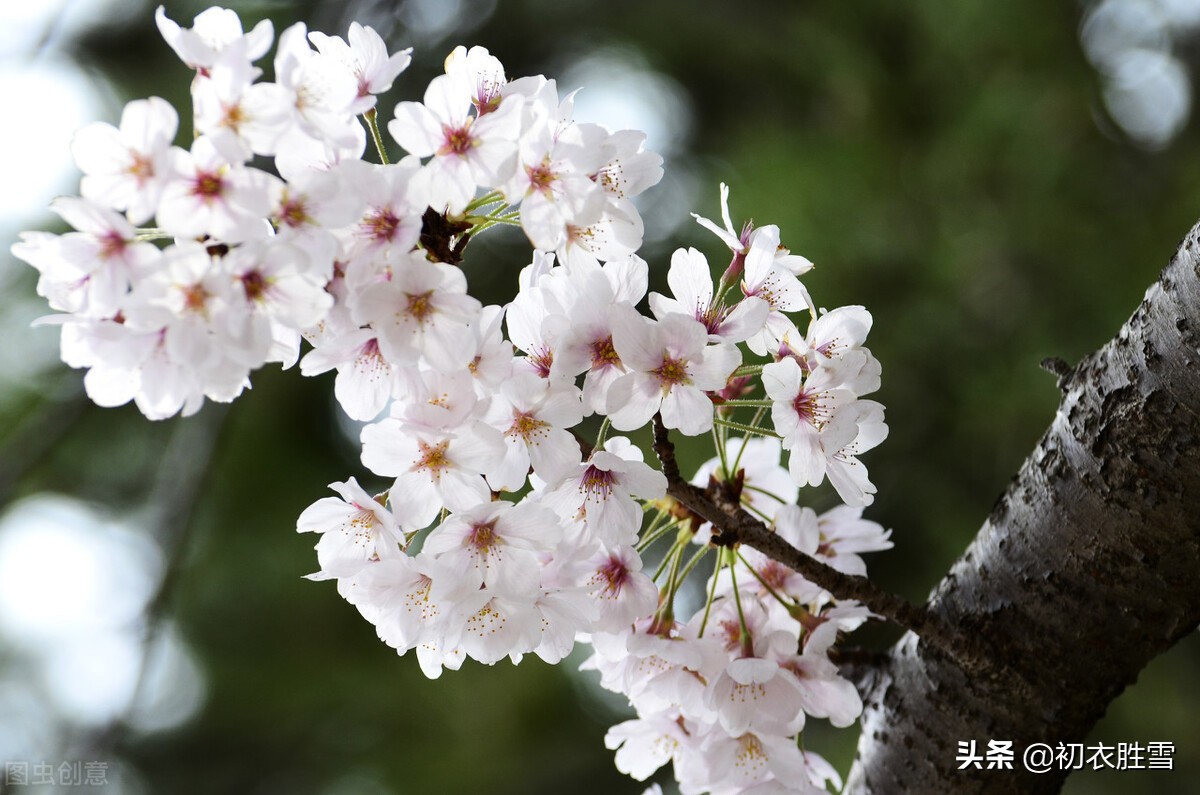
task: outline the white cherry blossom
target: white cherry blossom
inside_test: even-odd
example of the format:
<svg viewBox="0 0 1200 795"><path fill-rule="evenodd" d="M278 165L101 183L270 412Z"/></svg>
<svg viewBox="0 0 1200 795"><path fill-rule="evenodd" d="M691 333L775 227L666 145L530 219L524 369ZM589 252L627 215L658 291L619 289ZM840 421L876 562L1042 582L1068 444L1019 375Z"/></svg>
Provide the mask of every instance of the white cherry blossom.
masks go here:
<svg viewBox="0 0 1200 795"><path fill-rule="evenodd" d="M172 146L178 127L178 114L168 102L157 97L129 102L122 112L119 129L100 121L91 124L76 132L71 144L71 151L78 166L84 174L80 188L83 197L127 213L129 221L134 224L144 223L156 214L163 187L173 171Z"/></svg>
<svg viewBox="0 0 1200 795"><path fill-rule="evenodd" d="M739 350L728 342L708 347L708 335L704 326L690 317L671 313L658 322L618 315L614 317L613 345L628 373L615 382L609 390L608 411L614 427L620 430L632 430L647 424L655 413L661 411L665 427L677 428L686 435L704 434L712 427L713 415L712 405L705 393L723 388L728 377L741 361Z"/></svg>

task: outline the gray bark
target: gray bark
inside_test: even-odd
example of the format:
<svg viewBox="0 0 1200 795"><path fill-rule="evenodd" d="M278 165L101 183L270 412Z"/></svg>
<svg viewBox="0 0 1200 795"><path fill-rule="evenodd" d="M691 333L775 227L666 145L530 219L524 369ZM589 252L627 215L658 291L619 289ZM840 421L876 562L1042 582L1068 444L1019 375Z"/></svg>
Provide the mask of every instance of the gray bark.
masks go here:
<svg viewBox="0 0 1200 795"><path fill-rule="evenodd" d="M932 616L976 646L975 665L965 666L909 631L865 682L863 729L846 793L1051 793L1060 791L1067 772L1029 773L1021 765L1022 750L1031 743L1079 742L1148 662L1198 626L1200 615L1200 227L1196 226L1116 338L1069 370L1061 367L1062 401L1051 425L960 560L931 594L927 608ZM958 741L976 740L981 753L991 740L1012 740L1016 758L1013 771L957 769Z"/></svg>

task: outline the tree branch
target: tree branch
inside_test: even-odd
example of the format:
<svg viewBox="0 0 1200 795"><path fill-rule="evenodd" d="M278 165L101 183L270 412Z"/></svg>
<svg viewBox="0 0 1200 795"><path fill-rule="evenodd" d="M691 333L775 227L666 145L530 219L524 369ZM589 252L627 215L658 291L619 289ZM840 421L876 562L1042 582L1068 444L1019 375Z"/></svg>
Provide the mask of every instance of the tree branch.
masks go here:
<svg viewBox="0 0 1200 795"><path fill-rule="evenodd" d="M676 459L674 446L660 415L654 414L654 448L668 482L667 493L694 513L713 525L712 544L729 547L743 543L798 572L801 576L833 594L837 599L858 601L876 614L916 634L958 662L966 670L977 671L990 666L990 656L981 644L972 643L928 611L878 587L867 578L848 575L797 549L741 507L740 502L721 488L702 489L682 478Z"/></svg>
<svg viewBox="0 0 1200 795"><path fill-rule="evenodd" d="M1034 774L1019 764L1011 771L959 769L955 757L958 741L995 739L1012 741L1017 760L1031 744L1078 743L1150 660L1195 630L1200 618L1200 532L1200 285L1200 228L1197 224L1134 313L1110 342L1072 368L1053 364L1063 395L1051 425L967 550L934 591L927 609L949 624L988 639L1006 676L972 677L936 658L907 634L889 652L889 664L865 702L857 759L846 784L846 793L951 792L962 794L1057 793L1069 771L1058 767Z"/></svg>

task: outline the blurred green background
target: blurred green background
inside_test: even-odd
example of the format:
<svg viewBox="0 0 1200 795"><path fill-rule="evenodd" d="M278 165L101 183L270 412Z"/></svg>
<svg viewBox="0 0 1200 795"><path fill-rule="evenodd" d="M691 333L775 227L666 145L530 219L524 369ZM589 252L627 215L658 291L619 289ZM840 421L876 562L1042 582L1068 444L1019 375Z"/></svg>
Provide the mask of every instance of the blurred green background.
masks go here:
<svg viewBox="0 0 1200 795"><path fill-rule="evenodd" d="M417 99L454 44L483 44L504 61L510 77L543 72L579 94L580 116L646 129L667 160L667 178L643 202L653 283L661 288L671 249L694 244L720 260L721 246L686 213L718 217L718 182L731 184L733 219L779 224L785 244L818 264L805 281L820 306L864 303L876 317L869 345L883 364L890 439L865 458L880 493L867 515L893 529L897 549L868 561L880 584L921 601L971 538L1054 414L1055 378L1037 366L1048 355L1074 362L1112 337L1200 214L1200 126L1189 120L1200 14L1197 0L1110 0L1094 3L779 3L409 0L402 2L231 2L248 26L262 18L342 35L352 19L378 28L394 47L415 46L415 61L380 105L384 120L397 99ZM6 99L4 260L0 272L0 556L0 757L7 762L101 761L110 792L138 793L634 793L643 788L617 774L601 737L626 712L571 664L474 665L427 682L412 658L398 658L329 584L300 579L316 567L312 537L294 534L295 517L334 480L371 477L359 466L353 434L332 401L332 380L266 368L232 407L207 406L196 418L151 424L130 407L101 411L81 397L80 376L57 362L57 333L27 323L45 312L30 269L6 255L18 228L58 229L44 202L76 189L77 174L51 189L33 180L71 165L61 137L93 117L115 122L126 100L156 94L185 109L190 75L156 33L152 6L131 0L6 4L0 89ZM1193 636L1152 664L1098 726L1089 742L1174 741L1175 772L1087 772L1069 779L1067 793L1194 792L1200 773L1195 717L1200 706L1200 642ZM529 250L500 233L468 250L468 278L494 301L506 301ZM806 742L846 773L856 737L813 720ZM175 0L166 12L186 27L205 4ZM881 626L861 631L860 644L883 648L898 632ZM29 76L70 76L72 89L59 94Z"/></svg>

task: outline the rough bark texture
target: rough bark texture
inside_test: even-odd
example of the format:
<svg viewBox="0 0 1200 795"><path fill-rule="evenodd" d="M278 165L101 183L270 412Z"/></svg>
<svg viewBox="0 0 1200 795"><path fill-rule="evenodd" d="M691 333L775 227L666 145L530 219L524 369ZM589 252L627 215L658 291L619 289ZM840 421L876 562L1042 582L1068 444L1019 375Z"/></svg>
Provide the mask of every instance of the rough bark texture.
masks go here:
<svg viewBox="0 0 1200 795"><path fill-rule="evenodd" d="M1051 793L1060 791L1066 772L1028 773L1020 762L1023 749L1031 743L1079 742L1147 663L1200 624L1200 225L1196 226L1115 339L1059 377L1063 398L1052 424L965 553L931 595L927 609L947 626L981 642L991 665L969 672L910 631L898 642L866 686L862 736L846 793ZM1013 771L957 769L958 742L970 740L986 750L988 740L1012 740L1017 759Z"/></svg>

